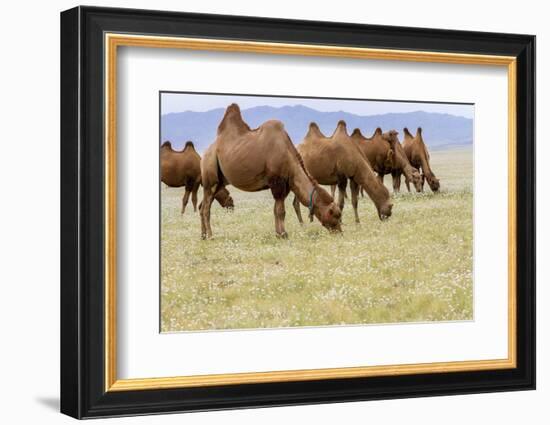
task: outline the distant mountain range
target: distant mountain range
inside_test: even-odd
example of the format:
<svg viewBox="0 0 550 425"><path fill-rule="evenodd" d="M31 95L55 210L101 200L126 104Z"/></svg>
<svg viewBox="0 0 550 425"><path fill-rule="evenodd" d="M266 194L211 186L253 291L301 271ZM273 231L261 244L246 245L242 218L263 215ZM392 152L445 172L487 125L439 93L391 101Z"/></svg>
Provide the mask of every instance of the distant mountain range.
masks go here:
<svg viewBox="0 0 550 425"><path fill-rule="evenodd" d="M330 136L334 130L338 121L342 119L346 121L349 133L355 128L360 128L363 134L370 137L376 128L380 127L385 131L396 128L401 140L403 133L403 128L407 126L414 135L417 127L422 127L424 140L431 149L444 149L472 144L473 132L473 120L464 117L438 113L430 113L422 111L403 113L389 113L378 115L362 116L342 111L334 112L324 112L303 106L286 106L277 108L268 106L258 106L241 111L244 119L253 129L269 119L276 119L282 121L293 142L298 145L305 135L310 122L315 121L319 126L325 135ZM161 115L161 143L167 140L171 141L175 149L181 149L188 140L193 141L198 152L204 152L209 145L214 141L218 125L224 114L224 108L219 108L204 112L196 112L190 111Z"/></svg>

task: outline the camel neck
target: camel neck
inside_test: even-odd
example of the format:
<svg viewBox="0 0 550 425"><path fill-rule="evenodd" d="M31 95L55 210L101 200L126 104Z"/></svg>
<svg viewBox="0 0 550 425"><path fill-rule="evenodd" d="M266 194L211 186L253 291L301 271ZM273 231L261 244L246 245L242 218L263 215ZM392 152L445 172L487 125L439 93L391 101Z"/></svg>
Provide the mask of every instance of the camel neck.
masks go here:
<svg viewBox="0 0 550 425"><path fill-rule="evenodd" d="M406 155L404 150L401 148L397 147L395 151L397 160L398 160L398 164L397 164L403 171L403 173L407 179L408 180L412 180L412 177L414 169Z"/></svg>
<svg viewBox="0 0 550 425"><path fill-rule="evenodd" d="M407 180L411 181L413 178L413 168L408 161L401 161L403 162L402 165L403 174L404 174Z"/></svg>
<svg viewBox="0 0 550 425"><path fill-rule="evenodd" d="M433 176L433 174L429 164L429 162L426 156L424 154L421 159L421 164L423 173L427 176L425 177L429 177Z"/></svg>
<svg viewBox="0 0 550 425"><path fill-rule="evenodd" d="M366 191L368 195L378 208L381 206L386 198L388 198L387 191L383 185L376 177L374 173L371 168L366 165L357 167L357 171L353 179Z"/></svg>
<svg viewBox="0 0 550 425"><path fill-rule="evenodd" d="M290 183L291 189L296 195L301 204L309 208L310 198L315 187L315 186L311 180L306 173L299 164L296 164Z"/></svg>

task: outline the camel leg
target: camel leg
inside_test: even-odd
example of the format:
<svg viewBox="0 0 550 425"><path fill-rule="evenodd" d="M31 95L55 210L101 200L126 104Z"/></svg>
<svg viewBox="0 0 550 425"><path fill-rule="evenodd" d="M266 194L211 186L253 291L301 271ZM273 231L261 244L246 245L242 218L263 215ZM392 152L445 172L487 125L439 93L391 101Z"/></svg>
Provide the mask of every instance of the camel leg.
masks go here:
<svg viewBox="0 0 550 425"><path fill-rule="evenodd" d="M407 189L409 193L411 192L410 187L410 181L407 179L406 178L405 182Z"/></svg>
<svg viewBox="0 0 550 425"><path fill-rule="evenodd" d="M197 197L197 193L199 189L200 185L200 183L195 183L192 190L192 202L194 210L195 213L197 210L197 204L198 200Z"/></svg>
<svg viewBox="0 0 550 425"><path fill-rule="evenodd" d="M183 195L182 201L182 205L181 214L183 214L185 213L185 209L188 202L191 191L187 189L187 187L186 186L184 197Z"/></svg>
<svg viewBox="0 0 550 425"><path fill-rule="evenodd" d="M204 154L201 160L201 181L203 188L203 195L202 206L199 206L201 221L201 235L202 239L212 238L212 234L210 218L211 207L216 193L220 188L224 186L223 181L223 176L219 167L217 159L216 149L215 145L211 145Z"/></svg>
<svg viewBox="0 0 550 425"><path fill-rule="evenodd" d="M393 182L393 187L394 193L398 193L400 192L401 178L401 173L397 173L392 174Z"/></svg>
<svg viewBox="0 0 550 425"><path fill-rule="evenodd" d="M275 199L274 209L275 223L275 230L278 237L283 238L287 238L289 234L287 234L284 226L285 212L285 208L284 199Z"/></svg>
<svg viewBox="0 0 550 425"><path fill-rule="evenodd" d="M304 224L301 213L300 203L296 195L295 194L293 202L293 206L295 210L298 220L302 225Z"/></svg>
<svg viewBox="0 0 550 425"><path fill-rule="evenodd" d="M347 184L347 178L343 178L345 179L341 179L338 183L338 204L341 211L343 211L345 200Z"/></svg>
<svg viewBox="0 0 550 425"><path fill-rule="evenodd" d="M289 192L289 187L287 181L281 178L275 177L270 179L270 186L273 197L275 201L274 207L275 229L277 236L283 238L287 238L288 236L285 230L284 224L285 214L285 200Z"/></svg>
<svg viewBox="0 0 550 425"><path fill-rule="evenodd" d="M358 202L359 186L354 180L350 180L350 188L352 200L352 204L354 211L355 217L355 221L358 225L360 222L358 214Z"/></svg>
<svg viewBox="0 0 550 425"><path fill-rule="evenodd" d="M336 187L336 185L331 185L331 194L333 198L335 197Z"/></svg>
<svg viewBox="0 0 550 425"><path fill-rule="evenodd" d="M365 195L363 194L365 193L363 188L361 186L360 191L360 192L362 199Z"/></svg>
<svg viewBox="0 0 550 425"><path fill-rule="evenodd" d="M384 175L382 174L377 174L378 179L382 185L383 183L384 185Z"/></svg>
<svg viewBox="0 0 550 425"><path fill-rule="evenodd" d="M202 239L208 239L212 237L212 232L210 222L210 216L211 206L214 199L215 188L204 188L203 193L203 199L202 204L200 208L201 224L201 235Z"/></svg>

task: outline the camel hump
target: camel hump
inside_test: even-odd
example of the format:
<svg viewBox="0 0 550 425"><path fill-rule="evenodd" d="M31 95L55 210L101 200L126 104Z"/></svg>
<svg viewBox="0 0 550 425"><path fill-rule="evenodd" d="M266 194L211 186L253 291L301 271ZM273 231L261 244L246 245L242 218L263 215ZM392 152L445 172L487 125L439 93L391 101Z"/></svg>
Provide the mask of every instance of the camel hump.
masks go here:
<svg viewBox="0 0 550 425"><path fill-rule="evenodd" d="M240 108L235 102L227 107L221 122L218 127L218 134L226 130L232 129L241 132L249 131L250 127L245 123L242 117Z"/></svg>
<svg viewBox="0 0 550 425"><path fill-rule="evenodd" d="M195 150L195 147L193 142L191 141L187 141L185 144L184 150L189 149L187 148Z"/></svg>
<svg viewBox="0 0 550 425"><path fill-rule="evenodd" d="M170 141L166 141L162 143L161 148L167 148L172 149L172 146Z"/></svg>
<svg viewBox="0 0 550 425"><path fill-rule="evenodd" d="M373 135L373 136L376 135L380 135L382 134L382 130L381 127L377 127L375 130L375 131Z"/></svg>
<svg viewBox="0 0 550 425"><path fill-rule="evenodd" d="M312 121L309 125L308 134L307 132L306 137L325 137L323 133L321 131L317 123L313 122Z"/></svg>
<svg viewBox="0 0 550 425"><path fill-rule="evenodd" d="M339 120L337 124L337 126L333 135L333 136L339 133L342 133L347 135L347 125L345 121L343 120Z"/></svg>
<svg viewBox="0 0 550 425"><path fill-rule="evenodd" d="M422 129L423 128L419 127L417 129L417 136L422 136Z"/></svg>
<svg viewBox="0 0 550 425"><path fill-rule="evenodd" d="M360 129L359 128L355 128L352 133L351 136L354 137L361 137L363 136Z"/></svg>
<svg viewBox="0 0 550 425"><path fill-rule="evenodd" d="M273 119L265 122L262 126L264 128L268 128L278 130L284 130L284 125L282 121Z"/></svg>
<svg viewBox="0 0 550 425"><path fill-rule="evenodd" d="M404 134L407 136L412 137L412 135L406 126L403 130Z"/></svg>

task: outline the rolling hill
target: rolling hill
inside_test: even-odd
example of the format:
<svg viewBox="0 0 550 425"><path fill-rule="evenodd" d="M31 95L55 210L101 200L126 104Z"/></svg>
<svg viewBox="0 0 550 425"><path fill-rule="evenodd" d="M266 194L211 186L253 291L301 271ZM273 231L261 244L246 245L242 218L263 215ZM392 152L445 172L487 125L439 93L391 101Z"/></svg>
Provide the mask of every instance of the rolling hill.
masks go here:
<svg viewBox="0 0 550 425"><path fill-rule="evenodd" d="M417 127L422 127L425 141L431 149L445 149L458 146L471 145L473 140L473 120L464 117L445 114L420 111L404 113L389 113L378 115L362 116L342 111L330 112L324 112L303 106L286 106L277 108L268 106L257 106L242 111L243 117L248 124L253 128L270 119L281 120L294 143L298 145L307 131L310 122L315 121L326 135L331 135L339 119L346 121L350 133L355 127L360 128L364 135L370 136L378 126L385 130L394 129L399 131L401 138L403 127L407 127L414 134ZM161 115L161 143L167 140L171 141L175 149L181 149L187 140L193 141L198 151L203 152L215 138L217 127L224 113L223 107L204 112L198 112L188 111Z"/></svg>

